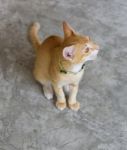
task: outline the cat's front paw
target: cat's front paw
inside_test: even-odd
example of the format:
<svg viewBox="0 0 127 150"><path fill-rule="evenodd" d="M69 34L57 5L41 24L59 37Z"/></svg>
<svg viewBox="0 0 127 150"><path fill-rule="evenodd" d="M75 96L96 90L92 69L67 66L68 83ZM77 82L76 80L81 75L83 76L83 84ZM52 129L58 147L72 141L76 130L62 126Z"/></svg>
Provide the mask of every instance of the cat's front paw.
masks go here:
<svg viewBox="0 0 127 150"><path fill-rule="evenodd" d="M66 107L66 102L64 102L56 101L56 107L60 110L64 110Z"/></svg>
<svg viewBox="0 0 127 150"><path fill-rule="evenodd" d="M69 103L69 108L75 111L78 111L80 108L80 103L78 102L74 103Z"/></svg>

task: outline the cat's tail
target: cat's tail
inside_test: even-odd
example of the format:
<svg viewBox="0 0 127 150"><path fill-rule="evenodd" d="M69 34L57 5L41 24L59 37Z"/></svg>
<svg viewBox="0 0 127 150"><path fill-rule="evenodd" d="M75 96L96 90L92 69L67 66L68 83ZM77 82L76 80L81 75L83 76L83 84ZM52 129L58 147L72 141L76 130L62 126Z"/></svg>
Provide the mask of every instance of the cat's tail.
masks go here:
<svg viewBox="0 0 127 150"><path fill-rule="evenodd" d="M40 24L37 22L35 22L35 24L34 22L30 28L29 35L31 43L32 41L33 46L35 49L37 51L41 44L41 41L38 35L38 32L40 28Z"/></svg>

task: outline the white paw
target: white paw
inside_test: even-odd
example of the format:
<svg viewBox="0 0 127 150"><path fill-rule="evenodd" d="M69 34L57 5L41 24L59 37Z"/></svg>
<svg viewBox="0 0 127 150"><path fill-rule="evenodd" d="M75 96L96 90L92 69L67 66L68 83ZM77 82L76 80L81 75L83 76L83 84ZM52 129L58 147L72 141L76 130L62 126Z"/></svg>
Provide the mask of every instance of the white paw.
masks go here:
<svg viewBox="0 0 127 150"><path fill-rule="evenodd" d="M48 100L53 98L53 90L51 86L50 85L46 85L46 87L44 84L43 88L44 94L45 96Z"/></svg>
<svg viewBox="0 0 127 150"><path fill-rule="evenodd" d="M53 98L53 93L44 93L45 97L49 100Z"/></svg>

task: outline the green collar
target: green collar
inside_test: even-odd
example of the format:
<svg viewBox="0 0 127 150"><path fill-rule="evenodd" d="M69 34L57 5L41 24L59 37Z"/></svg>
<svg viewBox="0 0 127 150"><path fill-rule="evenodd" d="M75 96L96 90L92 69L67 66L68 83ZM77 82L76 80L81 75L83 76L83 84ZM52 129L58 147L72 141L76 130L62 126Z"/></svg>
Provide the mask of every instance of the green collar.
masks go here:
<svg viewBox="0 0 127 150"><path fill-rule="evenodd" d="M69 74L67 73L72 74L76 74L83 70L85 66L85 63L84 63L79 71L75 73L75 72L65 70L61 62L62 61L59 61L59 65L60 73Z"/></svg>

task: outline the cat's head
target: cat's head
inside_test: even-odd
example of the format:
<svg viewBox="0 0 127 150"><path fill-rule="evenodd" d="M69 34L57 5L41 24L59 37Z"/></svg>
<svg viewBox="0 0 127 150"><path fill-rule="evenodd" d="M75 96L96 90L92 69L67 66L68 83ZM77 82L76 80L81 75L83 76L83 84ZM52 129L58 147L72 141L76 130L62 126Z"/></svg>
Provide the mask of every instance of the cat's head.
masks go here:
<svg viewBox="0 0 127 150"><path fill-rule="evenodd" d="M76 33L74 30L68 23L64 22L63 23L64 38L63 49L63 57L64 59L73 63L83 63L90 60L95 60L99 51L99 46L92 41L88 36L82 36Z"/></svg>

